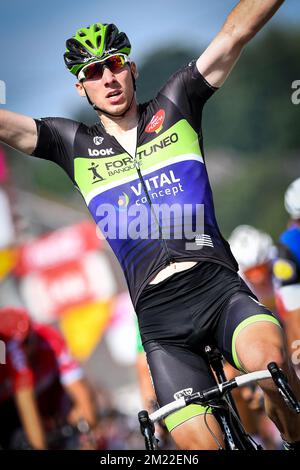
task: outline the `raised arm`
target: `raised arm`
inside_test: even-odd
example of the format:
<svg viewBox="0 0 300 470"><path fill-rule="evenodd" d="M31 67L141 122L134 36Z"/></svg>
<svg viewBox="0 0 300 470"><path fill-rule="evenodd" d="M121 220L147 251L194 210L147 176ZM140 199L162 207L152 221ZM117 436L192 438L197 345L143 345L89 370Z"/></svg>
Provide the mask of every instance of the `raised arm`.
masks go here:
<svg viewBox="0 0 300 470"><path fill-rule="evenodd" d="M241 0L232 11L227 18L221 30L197 61L197 67L199 71L212 86L219 87L223 84L240 55L243 48L269 20L281 6L284 0Z"/></svg>
<svg viewBox="0 0 300 470"><path fill-rule="evenodd" d="M37 133L35 121L32 118L6 110L0 110L0 140L6 144L18 150L27 154L31 154L34 149L36 145L37 139Z"/></svg>

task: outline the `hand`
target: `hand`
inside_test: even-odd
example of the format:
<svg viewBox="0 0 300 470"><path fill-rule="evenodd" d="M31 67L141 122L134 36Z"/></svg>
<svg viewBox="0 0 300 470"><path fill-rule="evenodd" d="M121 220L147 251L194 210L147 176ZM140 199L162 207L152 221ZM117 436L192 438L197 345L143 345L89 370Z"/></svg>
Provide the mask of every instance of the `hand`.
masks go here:
<svg viewBox="0 0 300 470"><path fill-rule="evenodd" d="M78 422L83 418L83 413L81 408L77 406L78 407L74 406L71 410L69 414L67 419L69 424L70 424L75 427L76 427Z"/></svg>
<svg viewBox="0 0 300 470"><path fill-rule="evenodd" d="M78 405L74 405L69 414L67 419L69 423L70 424L75 427L79 427L78 426L80 423L85 422L88 427L92 428L95 426L96 422L96 418L88 412L90 410L86 410L82 407Z"/></svg>

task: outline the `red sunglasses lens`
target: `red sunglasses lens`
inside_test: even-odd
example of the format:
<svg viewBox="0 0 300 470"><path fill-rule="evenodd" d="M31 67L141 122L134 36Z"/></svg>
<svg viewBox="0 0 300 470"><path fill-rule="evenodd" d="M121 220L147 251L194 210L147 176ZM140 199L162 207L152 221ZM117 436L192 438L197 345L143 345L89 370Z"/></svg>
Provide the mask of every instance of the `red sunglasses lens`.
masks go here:
<svg viewBox="0 0 300 470"><path fill-rule="evenodd" d="M123 67L125 63L125 61L124 57L120 56L113 56L107 59L106 64L110 69L112 72L117 71Z"/></svg>
<svg viewBox="0 0 300 470"><path fill-rule="evenodd" d="M89 65L84 71L85 77L86 79L90 79L101 78L103 73L103 68L104 64L102 63L96 63Z"/></svg>
<svg viewBox="0 0 300 470"><path fill-rule="evenodd" d="M102 78L104 67L105 66L109 68L112 73L114 73L118 71L124 66L125 62L125 58L121 56L112 56L105 61L100 63L98 62L94 63L89 66L84 70L85 78L88 79L97 79Z"/></svg>

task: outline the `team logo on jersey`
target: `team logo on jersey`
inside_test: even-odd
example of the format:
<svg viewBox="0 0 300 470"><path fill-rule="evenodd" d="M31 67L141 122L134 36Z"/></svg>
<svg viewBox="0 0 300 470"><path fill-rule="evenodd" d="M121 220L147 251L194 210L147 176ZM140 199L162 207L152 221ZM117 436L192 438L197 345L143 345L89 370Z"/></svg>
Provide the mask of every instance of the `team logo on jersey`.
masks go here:
<svg viewBox="0 0 300 470"><path fill-rule="evenodd" d="M97 150L99 149L94 149L88 148L88 152L89 156L94 157L98 157L105 156L114 155L114 152L112 148L107 149L103 149Z"/></svg>
<svg viewBox="0 0 300 470"><path fill-rule="evenodd" d="M95 136L93 139L94 144L97 145L101 145L104 139L104 138L99 136Z"/></svg>
<svg viewBox="0 0 300 470"><path fill-rule="evenodd" d="M117 205L116 207L118 211L125 211L129 203L129 199L128 195L124 192L119 196L118 200Z"/></svg>
<svg viewBox="0 0 300 470"><path fill-rule="evenodd" d="M93 161L91 164L91 167L88 168L89 171L91 171L93 178L92 184L94 184L102 181L106 179L104 178L99 174L97 168L99 167L98 163L97 166Z"/></svg>
<svg viewBox="0 0 300 470"><path fill-rule="evenodd" d="M152 118L148 125L146 126L145 131L147 133L151 133L156 132L157 134L162 130L164 121L165 119L165 111L162 109L160 109Z"/></svg>
<svg viewBox="0 0 300 470"><path fill-rule="evenodd" d="M177 392L174 394L174 398L177 400L183 397L189 396L193 393L193 389L192 388L188 388Z"/></svg>

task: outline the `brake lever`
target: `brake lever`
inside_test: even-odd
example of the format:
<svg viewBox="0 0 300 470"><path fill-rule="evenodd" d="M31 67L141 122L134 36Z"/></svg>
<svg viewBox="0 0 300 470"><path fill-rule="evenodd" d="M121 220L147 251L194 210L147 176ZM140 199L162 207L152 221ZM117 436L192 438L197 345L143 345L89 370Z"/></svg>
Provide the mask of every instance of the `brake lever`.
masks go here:
<svg viewBox="0 0 300 470"><path fill-rule="evenodd" d="M158 441L155 436L155 428L154 423L150 420L148 412L149 411L143 410L138 413L138 419L140 424L140 428L141 432L145 439L145 441L150 450L156 450L157 448Z"/></svg>
<svg viewBox="0 0 300 470"><path fill-rule="evenodd" d="M300 413L300 404L295 396L288 383L287 377L284 373L278 366L275 362L268 363L268 369L280 393L288 407L297 413Z"/></svg>

